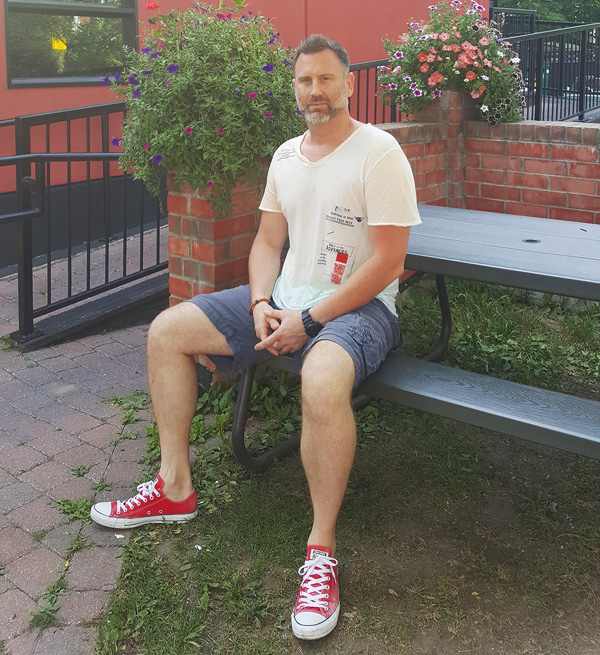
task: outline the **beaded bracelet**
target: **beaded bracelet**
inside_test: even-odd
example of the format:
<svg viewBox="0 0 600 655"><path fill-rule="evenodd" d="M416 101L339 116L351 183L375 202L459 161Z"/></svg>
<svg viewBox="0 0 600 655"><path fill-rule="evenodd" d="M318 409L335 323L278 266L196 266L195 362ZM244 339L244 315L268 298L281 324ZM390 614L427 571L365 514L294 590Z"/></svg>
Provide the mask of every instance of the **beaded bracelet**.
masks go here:
<svg viewBox="0 0 600 655"><path fill-rule="evenodd" d="M266 302L269 303L271 299L267 298L260 298L258 299L253 301L249 308L249 311L250 315L253 315L253 312L256 305L262 302Z"/></svg>

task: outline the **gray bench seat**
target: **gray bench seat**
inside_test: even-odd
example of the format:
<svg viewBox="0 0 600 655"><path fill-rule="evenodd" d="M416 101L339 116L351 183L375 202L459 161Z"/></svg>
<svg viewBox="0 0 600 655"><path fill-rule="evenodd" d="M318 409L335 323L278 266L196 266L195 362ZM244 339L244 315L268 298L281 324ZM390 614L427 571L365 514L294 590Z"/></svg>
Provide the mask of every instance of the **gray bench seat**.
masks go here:
<svg viewBox="0 0 600 655"><path fill-rule="evenodd" d="M379 369L359 386L354 404L361 405L366 397L378 398L492 430L583 455L600 459L600 402L520 384L405 356L392 351ZM247 470L264 471L275 457L280 457L298 444L297 437L281 443L270 451L254 456L247 452L244 442L244 430L253 373L251 369L244 372L240 383L232 433L232 445L237 459ZM298 366L292 358L278 357L268 361L270 366L298 373Z"/></svg>

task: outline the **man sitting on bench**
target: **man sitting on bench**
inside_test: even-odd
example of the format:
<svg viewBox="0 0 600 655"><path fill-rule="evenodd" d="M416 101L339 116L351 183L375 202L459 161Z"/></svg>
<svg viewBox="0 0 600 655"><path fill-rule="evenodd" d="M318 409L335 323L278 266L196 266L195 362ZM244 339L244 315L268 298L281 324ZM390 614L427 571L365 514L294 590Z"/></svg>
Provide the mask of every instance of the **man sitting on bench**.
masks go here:
<svg viewBox="0 0 600 655"><path fill-rule="evenodd" d="M250 285L201 296L163 311L152 324L148 336L148 369L150 390L160 437L161 461L159 477L138 487L139 493L128 500L100 503L93 506L90 516L100 524L115 528L129 528L148 523L187 521L197 514L197 498L193 489L188 454L190 426L195 412L198 386L194 354L208 355L222 371L240 370L269 357L287 353L302 358L302 421L301 454L314 510L306 560L300 571L303 577L292 619L294 635L304 640L323 637L335 627L339 612L335 527L354 457L356 429L350 402L353 388L380 365L387 353L401 342L394 303L407 249L410 227L420 222L411 167L395 139L388 133L350 118L348 104L354 84L346 51L336 42L314 34L301 43L294 57L294 84L298 105L309 130L282 145L273 157L261 206L261 223L250 254L249 269ZM280 258L287 237L290 246L281 272Z"/></svg>

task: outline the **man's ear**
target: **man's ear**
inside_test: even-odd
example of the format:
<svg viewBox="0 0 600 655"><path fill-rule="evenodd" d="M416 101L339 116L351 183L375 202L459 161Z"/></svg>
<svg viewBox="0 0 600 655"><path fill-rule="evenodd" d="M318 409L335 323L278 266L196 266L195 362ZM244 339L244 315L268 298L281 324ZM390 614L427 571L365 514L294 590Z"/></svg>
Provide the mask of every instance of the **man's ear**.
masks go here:
<svg viewBox="0 0 600 655"><path fill-rule="evenodd" d="M354 72L350 72L347 76L346 80L348 93L347 92L347 97L350 98L353 94L355 81L355 77Z"/></svg>

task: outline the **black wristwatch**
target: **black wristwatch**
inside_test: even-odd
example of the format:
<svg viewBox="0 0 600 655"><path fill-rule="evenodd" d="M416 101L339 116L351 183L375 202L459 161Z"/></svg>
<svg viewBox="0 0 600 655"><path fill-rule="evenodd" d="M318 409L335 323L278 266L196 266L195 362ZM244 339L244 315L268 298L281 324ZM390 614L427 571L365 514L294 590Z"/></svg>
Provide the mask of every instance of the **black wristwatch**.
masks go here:
<svg viewBox="0 0 600 655"><path fill-rule="evenodd" d="M309 312L309 309L307 309L302 312L302 320L306 334L310 337L316 337L323 328L324 326L320 323L313 320Z"/></svg>

